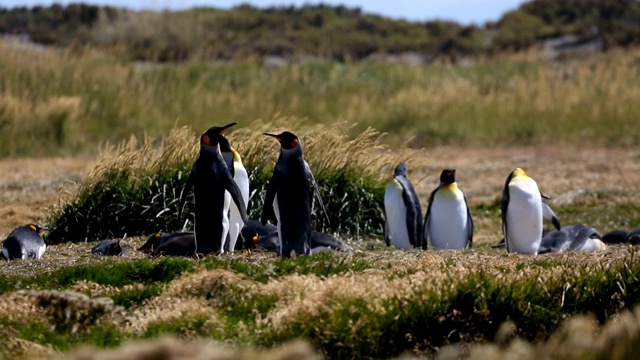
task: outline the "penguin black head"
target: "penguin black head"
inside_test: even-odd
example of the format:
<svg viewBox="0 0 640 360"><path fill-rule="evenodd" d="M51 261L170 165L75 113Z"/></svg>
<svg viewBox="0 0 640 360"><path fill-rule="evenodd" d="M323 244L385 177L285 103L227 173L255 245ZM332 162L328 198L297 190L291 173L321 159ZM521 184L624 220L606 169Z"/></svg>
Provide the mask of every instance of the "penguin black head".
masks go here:
<svg viewBox="0 0 640 360"><path fill-rule="evenodd" d="M293 149L299 146L300 142L296 135L287 131L285 131L279 134L269 133L264 133L264 135L270 136L274 138L280 142L282 148L286 150Z"/></svg>
<svg viewBox="0 0 640 360"><path fill-rule="evenodd" d="M216 146L220 143L225 131L229 128L237 124L234 122L221 127L217 126L211 127L207 130L201 135L201 143L202 143L208 146Z"/></svg>
<svg viewBox="0 0 640 360"><path fill-rule="evenodd" d="M47 229L41 227L35 224L29 224L26 226L39 234L43 234Z"/></svg>
<svg viewBox="0 0 640 360"><path fill-rule="evenodd" d="M408 168L406 163L404 162L400 162L396 168L394 172L394 177L401 176L406 176L408 171Z"/></svg>
<svg viewBox="0 0 640 360"><path fill-rule="evenodd" d="M455 182L455 176L456 170L454 169L445 169L441 172L440 179L441 183L444 184L451 184Z"/></svg>

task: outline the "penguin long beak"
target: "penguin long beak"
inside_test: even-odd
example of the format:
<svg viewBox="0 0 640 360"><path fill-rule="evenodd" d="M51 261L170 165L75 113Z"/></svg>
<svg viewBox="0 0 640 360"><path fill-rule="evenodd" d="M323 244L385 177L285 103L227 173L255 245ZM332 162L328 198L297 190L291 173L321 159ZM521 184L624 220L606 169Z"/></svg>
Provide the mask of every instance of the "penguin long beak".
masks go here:
<svg viewBox="0 0 640 360"><path fill-rule="evenodd" d="M281 139L279 135L277 134L266 132L262 134L265 134L263 135L269 136L274 138L279 142L281 142Z"/></svg>
<svg viewBox="0 0 640 360"><path fill-rule="evenodd" d="M237 122L233 122L233 123L228 124L222 127L219 133L222 135L224 134L227 129L237 124Z"/></svg>

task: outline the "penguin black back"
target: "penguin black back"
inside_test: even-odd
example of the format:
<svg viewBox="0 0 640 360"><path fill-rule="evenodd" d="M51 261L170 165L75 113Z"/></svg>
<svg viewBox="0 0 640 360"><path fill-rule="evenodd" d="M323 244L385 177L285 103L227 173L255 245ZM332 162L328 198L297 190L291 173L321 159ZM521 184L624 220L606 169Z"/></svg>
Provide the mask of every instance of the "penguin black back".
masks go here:
<svg viewBox="0 0 640 360"><path fill-rule="evenodd" d="M40 259L46 250L46 245L41 235L46 229L34 224L29 224L24 226L14 229L8 236L2 245L2 253L7 260L33 258Z"/></svg>
<svg viewBox="0 0 640 360"><path fill-rule="evenodd" d="M164 255L165 256L182 256L191 257L196 255L196 239L194 233L178 233L176 234L172 234L166 237L165 241L158 245L151 253L154 256Z"/></svg>
<svg viewBox="0 0 640 360"><path fill-rule="evenodd" d="M96 245L92 248L91 253L98 254L104 256L115 256L122 255L123 257L127 257L126 251L119 240L107 239L102 241Z"/></svg>
<svg viewBox="0 0 640 360"><path fill-rule="evenodd" d="M223 223L223 219L229 215L224 213L225 191L228 191L239 210L243 221L248 221L245 205L240 191L222 157L219 147L219 142L225 131L237 123L233 123L220 127L215 126L210 128L200 136L200 154L193 167L182 192L179 208L179 218L188 194L193 187L195 195L195 235L197 252L207 254L220 251L222 246L223 238L228 230Z"/></svg>
<svg viewBox="0 0 640 360"><path fill-rule="evenodd" d="M394 170L394 178L402 187L402 197L406 210L406 225L410 244L415 247L425 247L426 244L422 244L422 210L418 196L408 177L408 168L406 162L400 162Z"/></svg>
<svg viewBox="0 0 640 360"><path fill-rule="evenodd" d="M264 225L271 216L275 215L278 221L279 238L280 242L280 256L290 256L292 249L298 254L310 254L311 218L311 197L309 185L309 169L303 157L302 145L297 136L290 132L286 131L279 134L265 133L265 135L270 136L278 140L281 146L280 153L271 178L268 185L261 217L261 221Z"/></svg>

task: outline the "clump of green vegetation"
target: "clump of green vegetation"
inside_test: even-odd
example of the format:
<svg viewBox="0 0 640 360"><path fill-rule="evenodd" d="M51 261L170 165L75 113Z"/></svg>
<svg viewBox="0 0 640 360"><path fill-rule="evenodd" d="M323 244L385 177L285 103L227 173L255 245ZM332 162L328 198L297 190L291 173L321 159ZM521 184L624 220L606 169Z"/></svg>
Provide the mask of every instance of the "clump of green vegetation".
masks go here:
<svg viewBox="0 0 640 360"><path fill-rule="evenodd" d="M603 323L615 314L640 302L640 292L635 290L640 283L636 275L640 270L640 263L633 253L622 261L599 265L595 263L583 268L553 270L555 274L533 269L513 269L513 276L497 276L492 269L475 268L464 277L449 277L436 290L424 285L409 289L405 295L390 293L388 298L376 299L379 295L352 296L341 294L329 294L319 303L307 304L319 308L306 310L269 331L259 341L267 345L302 336L307 338L329 358L351 358L355 356L378 358L388 358L409 350L420 352L431 352L448 344L493 340L500 324L508 320L515 324L517 335L531 342L548 337L566 317L576 314L592 313L599 323ZM356 343L345 339L359 339Z"/></svg>
<svg viewBox="0 0 640 360"><path fill-rule="evenodd" d="M57 208L49 221L51 230L47 238L48 243L91 240L113 236L118 237L143 235L161 231L173 232L182 229L185 219L177 218L180 195L198 151L198 140L188 128L176 129L156 147L153 139L148 139L141 145L132 140L110 149L97 166L84 180L75 196ZM345 126L319 126L305 131L297 131L305 147L305 156L315 174L329 218L329 223L317 204L313 208L313 227L318 230L330 230L348 233L357 236L382 233L384 219L382 204L386 174L382 171L401 160L417 159L416 152L408 150L392 152L380 143L380 133L368 129L353 140L347 140ZM240 129L229 136L233 144L243 154L243 162L249 173L251 198L249 209L250 218L259 218L267 185L279 150L277 142L261 134L259 124L250 129ZM190 214L194 210L192 193L183 214ZM414 166L419 167L421 161L415 160ZM373 152L379 156L370 157Z"/></svg>

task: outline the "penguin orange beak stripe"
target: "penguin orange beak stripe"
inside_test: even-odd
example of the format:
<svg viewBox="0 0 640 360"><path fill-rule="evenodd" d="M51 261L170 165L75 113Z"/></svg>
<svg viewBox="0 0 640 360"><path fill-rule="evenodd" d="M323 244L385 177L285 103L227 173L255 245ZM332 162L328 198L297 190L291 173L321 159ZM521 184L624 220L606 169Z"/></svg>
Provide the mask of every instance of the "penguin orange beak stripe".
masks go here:
<svg viewBox="0 0 640 360"><path fill-rule="evenodd" d="M234 122L229 124L228 124L222 127L222 130L221 128L220 133L221 135L224 134L227 129L237 124L238 123Z"/></svg>
<svg viewBox="0 0 640 360"><path fill-rule="evenodd" d="M269 136L274 138L279 142L281 142L281 139L278 134L270 133L267 132L263 133L264 135Z"/></svg>

